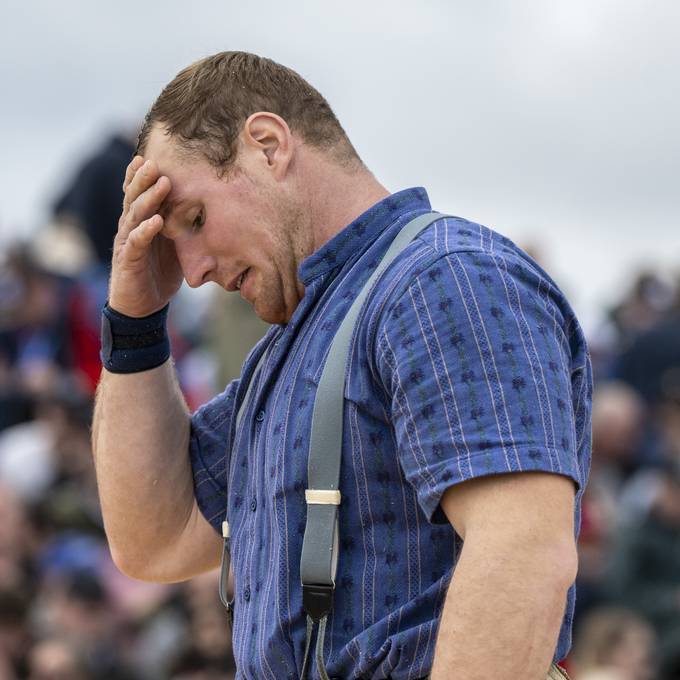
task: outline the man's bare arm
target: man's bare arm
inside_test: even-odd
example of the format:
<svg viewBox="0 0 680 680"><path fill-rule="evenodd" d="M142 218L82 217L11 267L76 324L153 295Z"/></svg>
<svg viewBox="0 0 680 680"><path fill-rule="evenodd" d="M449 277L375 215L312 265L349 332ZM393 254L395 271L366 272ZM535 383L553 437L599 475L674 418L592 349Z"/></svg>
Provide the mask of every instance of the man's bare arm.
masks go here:
<svg viewBox="0 0 680 680"><path fill-rule="evenodd" d="M116 375L104 371L98 391L93 431L93 448L98 487L105 527L112 556L120 570L132 577L159 582L179 581L220 565L221 539L199 512L194 497L192 475L188 454L189 430L189 415L175 378L173 366L169 361L158 368L131 375Z"/></svg>
<svg viewBox="0 0 680 680"><path fill-rule="evenodd" d="M93 453L105 529L114 561L123 572L137 578L162 582L182 580L219 564L221 540L198 510L194 496L189 454L190 416L177 382L172 363L169 359L157 368L129 374L116 374L103 370L97 394L93 427ZM159 235L165 221L157 211L170 190L169 178L161 176L155 164L136 157L128 167L124 185L125 199L114 246L108 304L117 311L130 317L144 317L163 308L181 285L182 274L171 242Z"/></svg>
<svg viewBox="0 0 680 680"><path fill-rule="evenodd" d="M535 472L490 476L468 481L449 489L442 498L441 505L449 520L464 540L464 545L448 591L440 625L431 680L442 680L454 677L477 680L493 677L499 680L544 680L554 655L566 603L567 591L576 577L577 559L573 535L574 483L562 475Z"/></svg>

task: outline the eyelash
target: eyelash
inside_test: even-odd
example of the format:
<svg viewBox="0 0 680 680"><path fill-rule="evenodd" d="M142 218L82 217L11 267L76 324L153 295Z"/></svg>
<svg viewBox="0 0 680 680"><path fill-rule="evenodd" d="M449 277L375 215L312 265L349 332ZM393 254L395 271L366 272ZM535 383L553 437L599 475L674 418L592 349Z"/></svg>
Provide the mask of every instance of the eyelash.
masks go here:
<svg viewBox="0 0 680 680"><path fill-rule="evenodd" d="M203 226L204 222L203 210L201 210L196 217L192 225L192 231L197 231Z"/></svg>

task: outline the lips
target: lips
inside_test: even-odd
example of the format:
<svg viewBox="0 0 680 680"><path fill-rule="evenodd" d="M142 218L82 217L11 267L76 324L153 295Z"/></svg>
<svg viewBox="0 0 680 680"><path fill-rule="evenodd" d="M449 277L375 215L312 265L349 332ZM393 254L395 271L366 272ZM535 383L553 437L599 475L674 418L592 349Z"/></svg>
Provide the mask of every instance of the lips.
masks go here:
<svg viewBox="0 0 680 680"><path fill-rule="evenodd" d="M240 274L230 281L226 288L228 291L233 292L239 290L248 273L250 268L245 269Z"/></svg>

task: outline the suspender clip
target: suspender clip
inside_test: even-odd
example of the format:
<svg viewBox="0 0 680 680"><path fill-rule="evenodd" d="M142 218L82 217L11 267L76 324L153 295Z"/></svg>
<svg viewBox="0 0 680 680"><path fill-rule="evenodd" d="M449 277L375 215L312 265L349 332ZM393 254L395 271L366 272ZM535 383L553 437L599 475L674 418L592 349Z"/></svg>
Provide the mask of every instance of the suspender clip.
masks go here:
<svg viewBox="0 0 680 680"><path fill-rule="evenodd" d="M332 608L333 601L334 585L302 584L302 593L303 607L308 616L316 623L330 612Z"/></svg>

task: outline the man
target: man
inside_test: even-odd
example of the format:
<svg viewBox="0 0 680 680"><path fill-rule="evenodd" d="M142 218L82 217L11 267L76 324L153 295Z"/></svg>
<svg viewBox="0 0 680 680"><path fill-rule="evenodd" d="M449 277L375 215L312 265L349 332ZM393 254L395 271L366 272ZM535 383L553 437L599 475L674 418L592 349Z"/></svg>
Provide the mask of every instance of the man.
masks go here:
<svg viewBox="0 0 680 680"><path fill-rule="evenodd" d="M235 589L234 651L241 678L298 678L306 641L299 566L304 529L309 433L316 390L330 344L348 308L402 226L431 207L420 187L391 195L364 166L323 97L293 71L254 55L235 52L214 55L185 69L165 88L149 113L125 180L124 208L115 242L109 300L104 319L103 371L94 424L95 460L107 535L116 564L132 577L161 582L181 581L220 564L220 526L229 515ZM441 218L423 231L392 264L365 302L352 343L346 377L341 477L340 554L323 655L329 676L343 678L545 678L552 661L561 660L569 650L577 561L575 543L590 454L590 361L581 329L564 297L546 273L511 242L490 229L458 218ZM177 387L164 332L165 309L183 278L193 287L211 280L245 298L272 328L248 357L240 379L191 417ZM252 378L253 386L237 425L236 416Z"/></svg>

